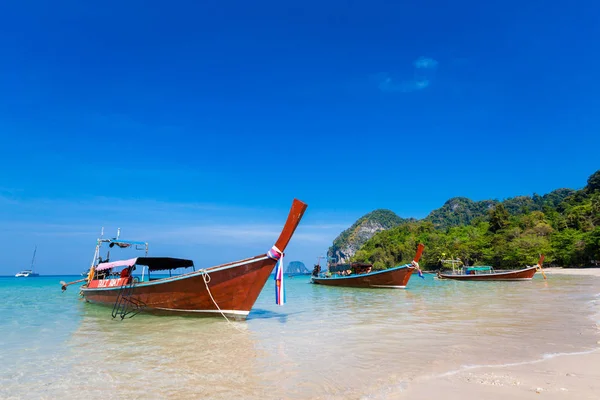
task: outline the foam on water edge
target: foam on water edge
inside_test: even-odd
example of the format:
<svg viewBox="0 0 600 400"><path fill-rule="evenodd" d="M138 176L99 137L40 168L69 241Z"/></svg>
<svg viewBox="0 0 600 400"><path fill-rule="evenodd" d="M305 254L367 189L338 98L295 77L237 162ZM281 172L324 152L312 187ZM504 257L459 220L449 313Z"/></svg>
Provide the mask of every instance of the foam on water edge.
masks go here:
<svg viewBox="0 0 600 400"><path fill-rule="evenodd" d="M465 365L455 370L450 371L441 374L430 376L430 378L442 378L458 374L470 370L485 368L505 368L519 366L536 364L553 358L566 356L585 355L594 353L600 351L600 347L588 350L576 352L562 353L547 353L538 359L518 362L498 364L467 365Z"/></svg>

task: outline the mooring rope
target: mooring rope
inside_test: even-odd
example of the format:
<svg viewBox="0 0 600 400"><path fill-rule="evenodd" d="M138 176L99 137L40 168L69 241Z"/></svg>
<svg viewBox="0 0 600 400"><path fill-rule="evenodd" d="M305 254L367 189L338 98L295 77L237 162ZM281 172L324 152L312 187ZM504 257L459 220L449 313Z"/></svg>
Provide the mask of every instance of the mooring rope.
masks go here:
<svg viewBox="0 0 600 400"><path fill-rule="evenodd" d="M230 321L223 311L222 311L217 303L214 298L208 285L208 284L211 280L211 278L209 274L204 269L200 271L202 274L203 280L208 293L212 301L221 314L230 325L240 332L244 333L248 333L247 331L243 331Z"/></svg>

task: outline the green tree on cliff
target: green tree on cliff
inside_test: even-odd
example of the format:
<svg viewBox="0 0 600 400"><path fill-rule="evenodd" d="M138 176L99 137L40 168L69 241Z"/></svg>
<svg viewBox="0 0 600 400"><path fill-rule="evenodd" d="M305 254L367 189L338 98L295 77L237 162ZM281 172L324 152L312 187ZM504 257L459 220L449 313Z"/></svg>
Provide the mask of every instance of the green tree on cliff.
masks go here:
<svg viewBox="0 0 600 400"><path fill-rule="evenodd" d="M600 170L590 176L584 190L558 189L546 195L521 196L505 200L510 207L506 208L504 202L490 201L476 202L463 198L453 198L422 220L409 222L376 234L357 251L352 261L372 262L377 270L409 262L418 243L425 243L425 251L420 263L424 268L439 268L441 258L459 257L469 265L492 265L499 268L515 268L535 264L541 252L545 254L547 263L563 266L588 266L594 262L600 262Z"/></svg>
<svg viewBox="0 0 600 400"><path fill-rule="evenodd" d="M489 230L494 233L502 229L505 229L509 224L509 220L510 216L504 206L500 203L490 211L490 223Z"/></svg>

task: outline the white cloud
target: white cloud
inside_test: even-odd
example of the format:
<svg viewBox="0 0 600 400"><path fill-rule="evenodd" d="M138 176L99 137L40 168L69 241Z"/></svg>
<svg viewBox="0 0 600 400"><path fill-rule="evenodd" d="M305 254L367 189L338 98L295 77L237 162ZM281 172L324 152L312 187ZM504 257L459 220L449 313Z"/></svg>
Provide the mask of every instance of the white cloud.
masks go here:
<svg viewBox="0 0 600 400"><path fill-rule="evenodd" d="M264 224L221 224L209 225L201 225L177 227L167 227L159 228L154 231L150 230L149 234L152 239L167 242L173 241L207 245L216 244L221 244L225 241L230 241L237 244L250 245L275 242L284 225ZM294 235L294 240L316 243L330 243L348 225L336 224L314 225L300 225Z"/></svg>
<svg viewBox="0 0 600 400"><path fill-rule="evenodd" d="M401 92L406 93L420 90L424 89L429 86L430 83L429 80L414 80L397 82L392 79L388 77L380 82L378 86L381 91L386 92Z"/></svg>
<svg viewBox="0 0 600 400"><path fill-rule="evenodd" d="M421 56L416 60L414 61L413 65L417 68L433 69L437 67L438 63L437 61L431 58L429 58Z"/></svg>
<svg viewBox="0 0 600 400"><path fill-rule="evenodd" d="M439 63L434 59L421 56L413 62L414 71L413 72L413 79L400 79L392 78L389 73L382 73L374 75L378 85L378 88L383 92L400 92L405 93L423 90L431 85L434 75L435 70Z"/></svg>
<svg viewBox="0 0 600 400"><path fill-rule="evenodd" d="M13 250L6 260L6 266L0 266L0 275L11 272L9 265L17 265L35 243L39 245L42 271L45 275L49 268L64 268L76 273L82 263L86 263L103 226L105 237L114 237L120 226L122 238L149 242L152 253L188 257L203 263L213 265L265 252L274 244L280 233L287 216L287 209L246 208L238 206L220 206L198 203L172 203L141 199L93 198L81 201L53 199L15 199L0 197L0 219L4 221L0 226L0 241ZM345 217L337 217L333 223L328 212L326 217L308 213L298 227L287 251L292 258L308 262L317 254L323 254L336 236L350 224Z"/></svg>

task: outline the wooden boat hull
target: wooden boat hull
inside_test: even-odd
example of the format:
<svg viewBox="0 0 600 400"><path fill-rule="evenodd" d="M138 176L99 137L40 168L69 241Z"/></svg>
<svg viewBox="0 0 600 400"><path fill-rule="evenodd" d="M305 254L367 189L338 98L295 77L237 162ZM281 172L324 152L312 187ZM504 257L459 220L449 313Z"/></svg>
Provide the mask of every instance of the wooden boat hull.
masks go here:
<svg viewBox="0 0 600 400"><path fill-rule="evenodd" d="M365 274L336 277L321 277L311 276L311 283L330 286L362 288L376 288L401 289L405 288L415 268L413 267L402 266L381 271L377 271Z"/></svg>
<svg viewBox="0 0 600 400"><path fill-rule="evenodd" d="M143 282L134 285L129 296L133 301L143 304L143 312L158 314L166 314L204 316L220 316L222 311L228 318L245 319L259 295L277 261L264 255L234 263L155 281ZM121 290L121 285L115 287L93 288L82 287L81 292L87 302L110 306L114 305Z"/></svg>
<svg viewBox="0 0 600 400"><path fill-rule="evenodd" d="M533 266L524 269L512 271L484 274L467 275L451 274L438 274L439 279L448 279L466 281L516 281L531 280L536 272L538 267L537 266Z"/></svg>
<svg viewBox="0 0 600 400"><path fill-rule="evenodd" d="M294 198L288 217L279 237L271 250L267 253L250 258L176 276L142 282L131 282L127 276L115 279L90 279L81 288L81 294L87 302L105 305L113 307L113 317L118 314L122 317L130 312L118 311L131 306L135 313L142 312L157 314L191 315L196 316L219 316L224 315L228 318L245 319L249 313L275 266L285 250L307 207L305 203ZM125 265L131 261L140 260L136 258L106 264ZM175 259L165 261L176 268ZM62 283L63 291L70 284ZM173 269L168 266L159 269ZM96 276L92 268L92 277Z"/></svg>

